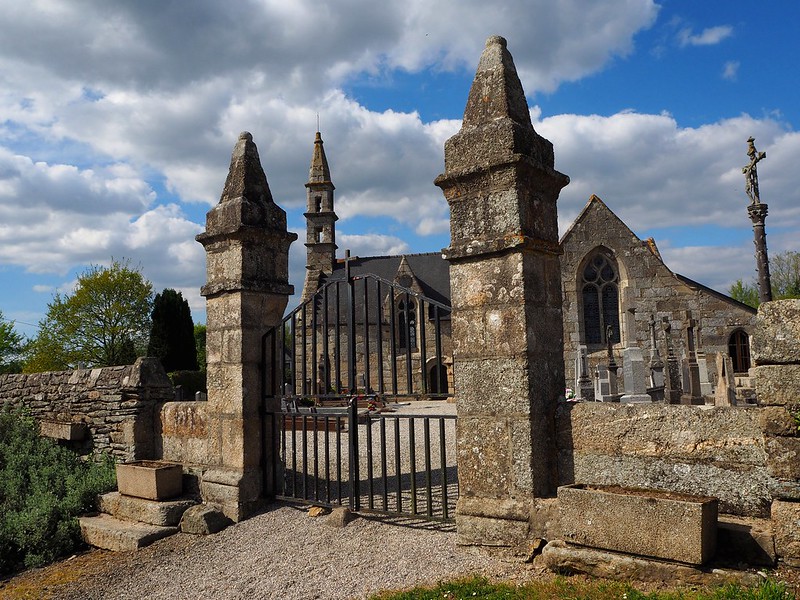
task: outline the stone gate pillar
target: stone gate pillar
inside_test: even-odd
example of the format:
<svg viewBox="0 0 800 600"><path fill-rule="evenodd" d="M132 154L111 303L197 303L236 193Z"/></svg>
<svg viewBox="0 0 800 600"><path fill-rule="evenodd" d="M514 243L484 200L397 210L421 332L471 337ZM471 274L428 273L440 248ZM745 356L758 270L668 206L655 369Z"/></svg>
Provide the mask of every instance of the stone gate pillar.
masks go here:
<svg viewBox="0 0 800 600"><path fill-rule="evenodd" d="M207 436L207 468L202 475L201 490L204 501L220 504L226 515L235 520L244 519L257 508L264 496L272 495L272 482L263 480L262 443L272 448L271 440L262 440L260 361L262 336L271 327L279 324L293 289L288 283L288 248L297 235L287 231L285 212L274 203L251 133L242 132L233 151L229 173L219 203L207 213L206 230L195 238L205 247L207 262L207 282L200 292L206 297L207 315L207 381L208 385Z"/></svg>
<svg viewBox="0 0 800 600"><path fill-rule="evenodd" d="M523 89L504 38L495 35L487 40L468 98L461 130L445 143L445 172L434 182L442 189L451 209L451 244L444 252L450 263L454 373L458 418L457 443L460 496L456 517L460 543L517 547L536 531L531 531L537 498L554 494L557 484L554 415L559 396L564 395L562 300L556 203L561 188L569 182L568 177L554 170L553 145L534 131Z"/></svg>

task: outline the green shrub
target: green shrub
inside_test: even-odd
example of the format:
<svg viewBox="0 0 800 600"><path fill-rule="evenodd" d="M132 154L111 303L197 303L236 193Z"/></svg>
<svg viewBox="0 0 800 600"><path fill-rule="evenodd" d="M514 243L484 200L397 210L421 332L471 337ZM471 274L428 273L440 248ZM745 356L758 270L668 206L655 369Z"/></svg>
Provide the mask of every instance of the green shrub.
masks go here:
<svg viewBox="0 0 800 600"><path fill-rule="evenodd" d="M174 386L182 386L184 393L184 398L193 401L196 391L207 392L206 371L175 371L167 374Z"/></svg>
<svg viewBox="0 0 800 600"><path fill-rule="evenodd" d="M84 461L75 453L50 439L39 437L36 423L20 411L0 410L0 575L25 567L41 566L73 551L82 544L77 516L95 510L97 495L113 489L116 485L113 459L107 456L100 462Z"/></svg>

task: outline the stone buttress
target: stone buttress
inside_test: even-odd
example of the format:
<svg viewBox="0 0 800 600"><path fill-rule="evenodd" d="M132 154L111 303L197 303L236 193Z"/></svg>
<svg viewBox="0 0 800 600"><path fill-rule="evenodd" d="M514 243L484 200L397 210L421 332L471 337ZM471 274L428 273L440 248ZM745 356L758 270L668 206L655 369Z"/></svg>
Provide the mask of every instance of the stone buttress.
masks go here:
<svg viewBox="0 0 800 600"><path fill-rule="evenodd" d="M457 447L460 494L456 517L459 543L519 548L537 533L536 518L538 499L554 495L557 479L554 434L554 415L558 399L564 392L564 371L560 273L556 202L560 191L570 179L555 170L552 144L534 132L526 99L505 39L497 36L488 38L469 95L461 130L445 143L445 172L435 180L450 205L451 245L443 251L450 264L455 385L458 417Z"/></svg>

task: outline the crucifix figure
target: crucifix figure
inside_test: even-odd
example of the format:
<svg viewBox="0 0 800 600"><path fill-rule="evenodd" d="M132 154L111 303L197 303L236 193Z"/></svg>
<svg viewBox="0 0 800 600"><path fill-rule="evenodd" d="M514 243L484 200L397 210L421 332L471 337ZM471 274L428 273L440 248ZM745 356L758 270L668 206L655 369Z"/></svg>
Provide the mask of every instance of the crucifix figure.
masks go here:
<svg viewBox="0 0 800 600"><path fill-rule="evenodd" d="M757 164L761 160L766 158L766 152L758 152L755 147L754 143L754 139L751 135L748 140L748 149L747 154L750 159L750 163L742 168L742 172L745 176L746 182L746 192L751 201L751 204L760 204L759 187L758 183Z"/></svg>
<svg viewBox="0 0 800 600"><path fill-rule="evenodd" d="M765 220L768 213L768 205L760 201L757 167L757 163L766 158L766 152L757 152L752 135L748 140L748 147L747 154L750 159L750 163L742 168L742 172L745 176L746 182L745 190L751 202L748 208L748 213L753 225L756 262L758 275L759 299L761 303L771 301L772 297L765 229Z"/></svg>

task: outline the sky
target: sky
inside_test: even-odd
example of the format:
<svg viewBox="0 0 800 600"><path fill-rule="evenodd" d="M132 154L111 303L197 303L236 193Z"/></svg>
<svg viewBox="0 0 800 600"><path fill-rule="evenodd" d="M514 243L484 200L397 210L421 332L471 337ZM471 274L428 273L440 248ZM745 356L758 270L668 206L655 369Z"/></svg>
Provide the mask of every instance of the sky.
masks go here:
<svg viewBox="0 0 800 600"><path fill-rule="evenodd" d="M290 277L299 295L304 277L305 188L318 118L336 190L337 244L360 256L439 251L449 244L448 207L432 180L443 171L443 143L458 131L478 59L489 35L504 35L525 89L535 129L554 144L557 169L572 178L557 201L562 234L595 193L642 239L653 236L666 263L672 270L723 292L736 280L754 281L753 237L742 173L749 135L768 156L758 166L762 202L768 203L767 238L770 254L800 249L800 132L800 84L798 78L800 3L789 1L758 5L737 0L604 0L509 0L501 3L482 0L238 0L232 3L215 0L0 0L0 311L23 335L34 336L54 293L69 293L87 267L126 259L152 282L156 292L168 287L180 290L190 303L195 322L204 322L205 256L194 236L204 230L205 213L218 201L239 131L252 132L276 203L286 210L290 229L301 234L290 250Z"/></svg>

